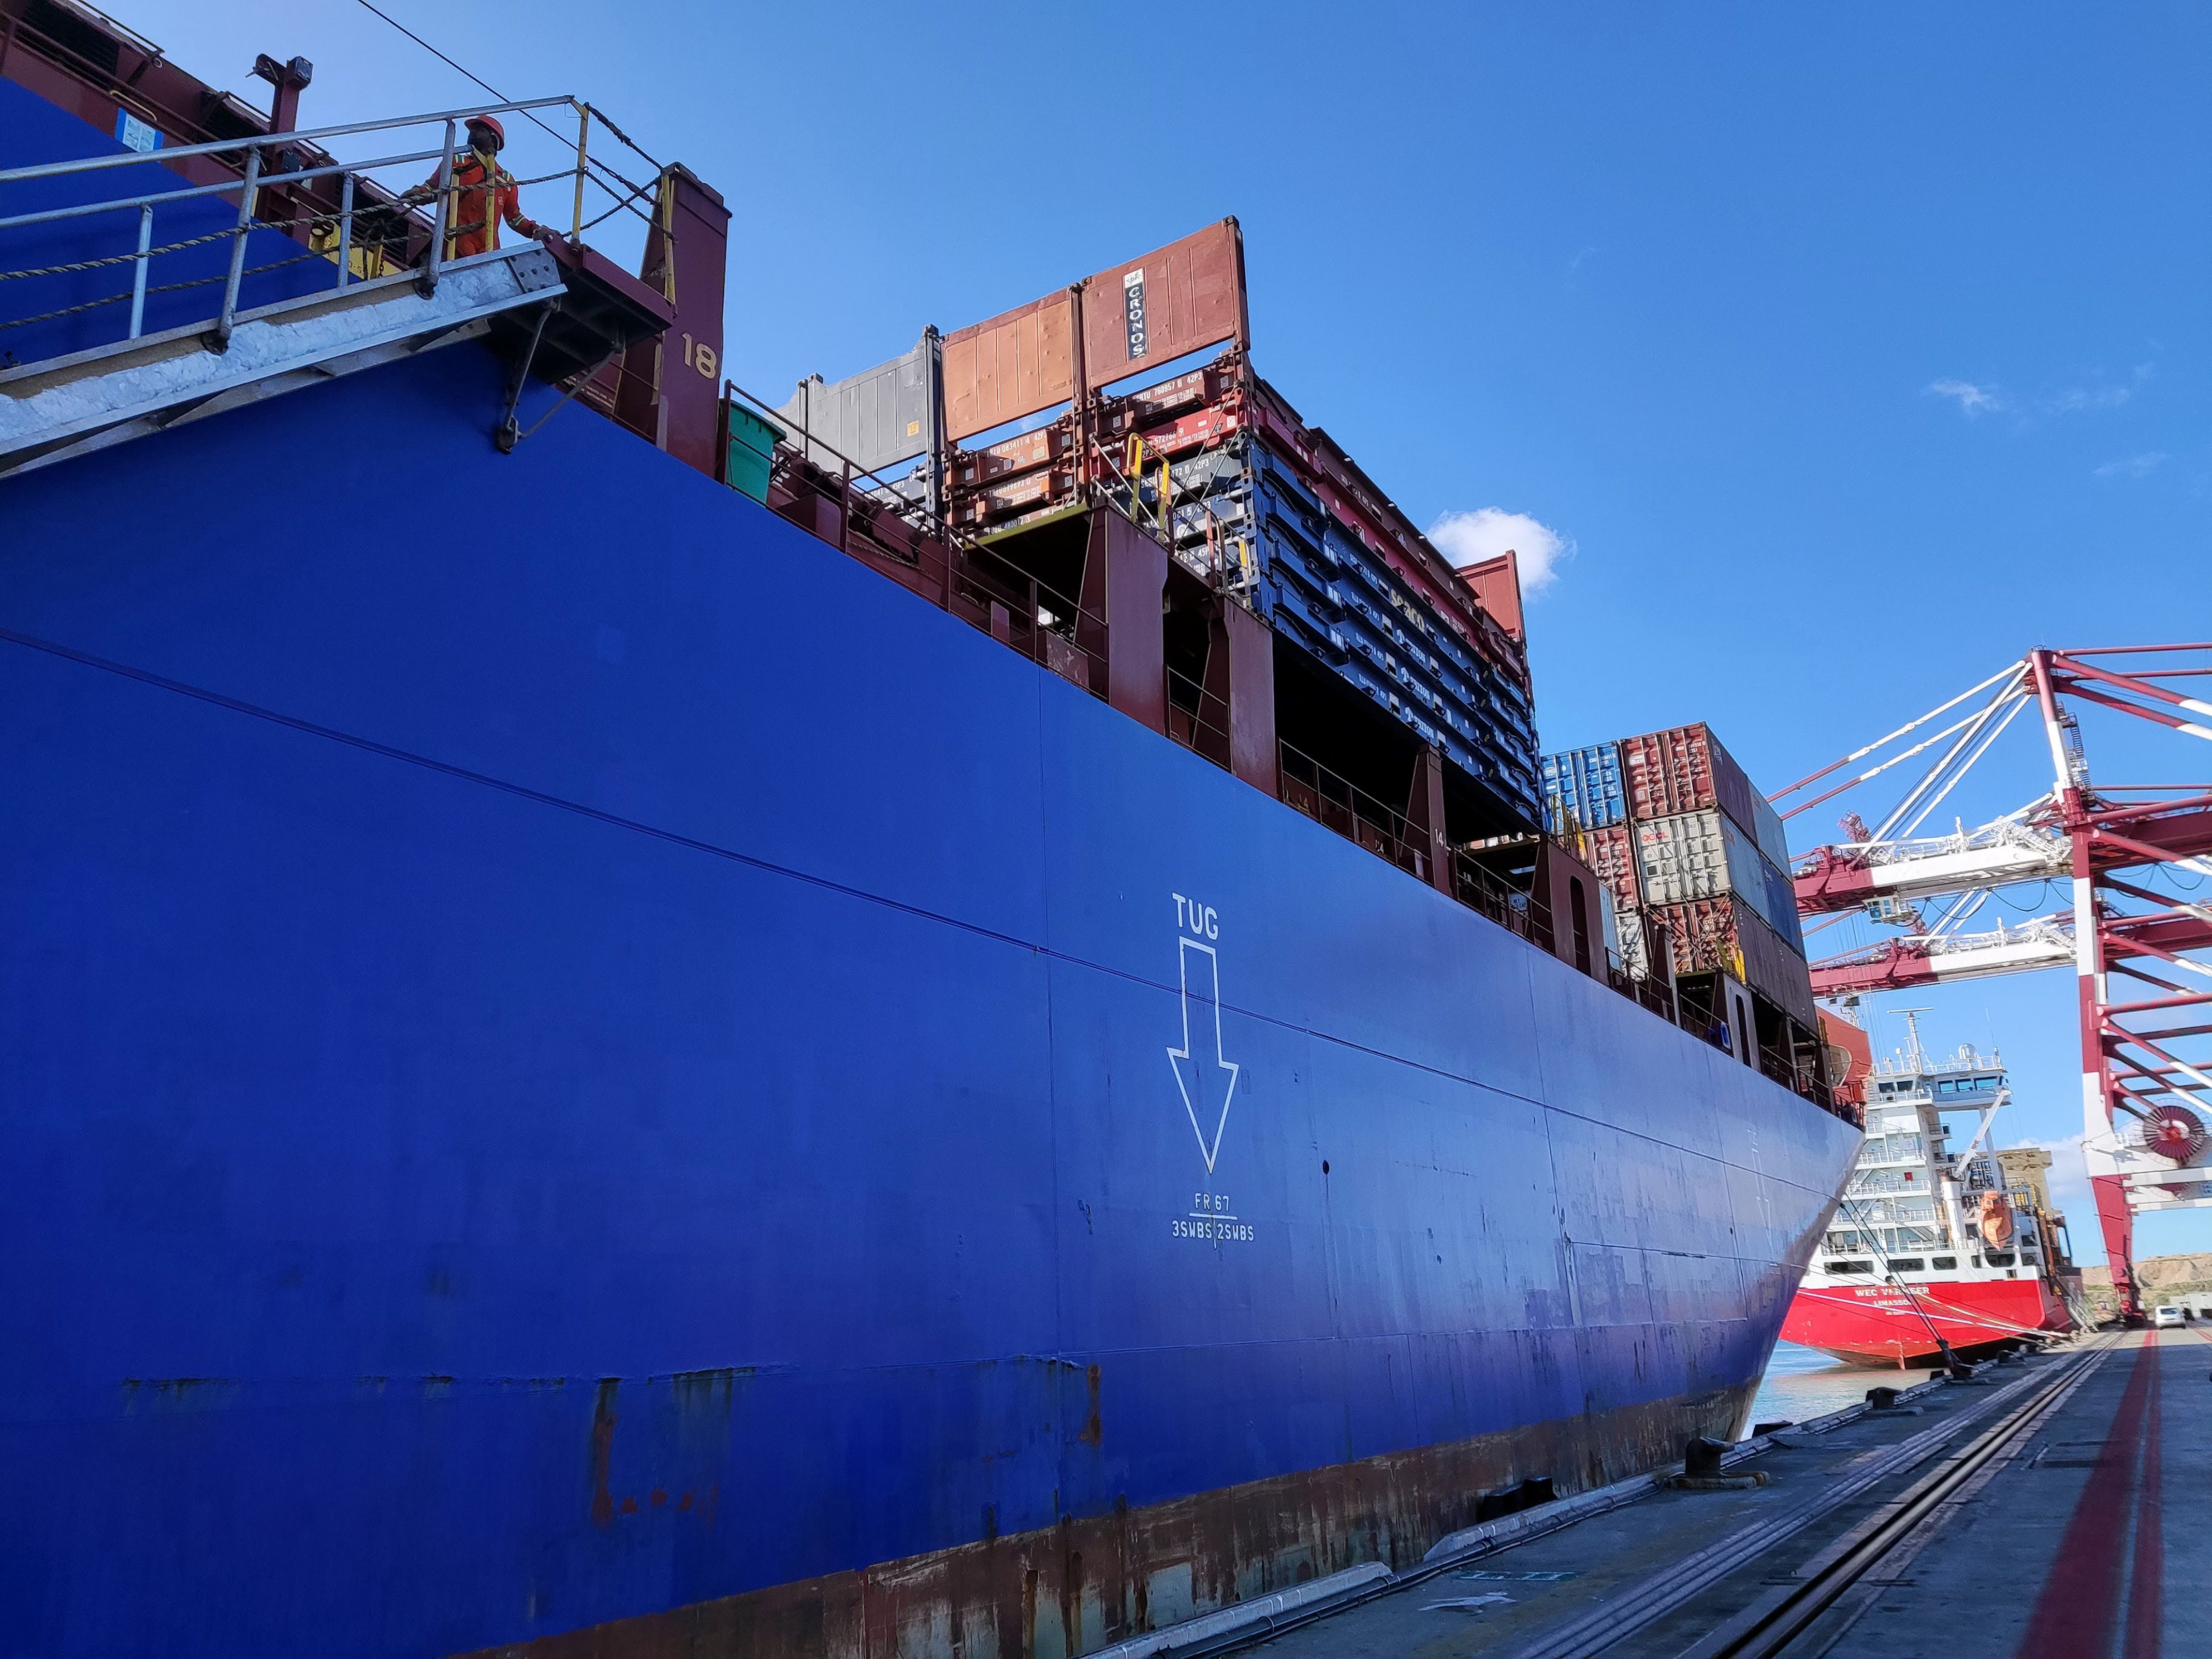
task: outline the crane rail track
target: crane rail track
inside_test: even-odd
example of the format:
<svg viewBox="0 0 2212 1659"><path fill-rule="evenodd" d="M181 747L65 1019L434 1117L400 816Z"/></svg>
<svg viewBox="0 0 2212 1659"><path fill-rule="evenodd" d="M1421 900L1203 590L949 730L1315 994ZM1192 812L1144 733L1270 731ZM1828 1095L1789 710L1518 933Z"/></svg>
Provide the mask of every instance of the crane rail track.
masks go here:
<svg viewBox="0 0 2212 1659"><path fill-rule="evenodd" d="M1498 1659L1587 1659L1641 1636L1701 1595L1752 1568L1778 1546L1882 1482L1942 1456L1936 1467L1795 1570L1790 1577L1697 1640L1679 1659L1814 1659L1942 1528L1955 1506L1970 1499L2115 1351L2112 1338L2101 1337L1889 1446L1871 1449L1819 1492L1620 1590L1599 1607L1498 1653ZM1557 1525L1438 1560L1314 1603L1188 1643L1166 1642L1151 1650L1164 1659L1210 1659L1246 1650L1566 1527L1583 1517L1562 1516ZM1830 1619L1808 1644L1802 1640L1832 1608L1846 1615L1842 1625ZM1969 1442L1947 1453L1944 1449L1986 1422Z"/></svg>
<svg viewBox="0 0 2212 1659"><path fill-rule="evenodd" d="M1685 1651L1680 1659L1806 1659L1832 1645L1848 1625L1942 1528L1956 1508L1973 1497L2100 1366L2115 1348L2108 1340L2083 1353L2002 1414L1996 1422L1795 1571L1790 1582L1774 1588ZM1846 1616L1822 1631L1814 1627L1832 1608Z"/></svg>

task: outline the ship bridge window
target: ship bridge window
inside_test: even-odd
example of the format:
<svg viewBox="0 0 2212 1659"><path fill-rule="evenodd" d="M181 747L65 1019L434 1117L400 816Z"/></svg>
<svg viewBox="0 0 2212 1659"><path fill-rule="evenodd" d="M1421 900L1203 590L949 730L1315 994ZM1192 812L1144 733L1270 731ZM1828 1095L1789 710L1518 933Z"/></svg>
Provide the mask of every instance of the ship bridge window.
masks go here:
<svg viewBox="0 0 2212 1659"><path fill-rule="evenodd" d="M1838 1260L1826 1263L1828 1271L1834 1273L1871 1274L1873 1271L1873 1264L1868 1261Z"/></svg>
<svg viewBox="0 0 2212 1659"><path fill-rule="evenodd" d="M1995 1267L2010 1267L2014 1265L2015 1258L2012 1252L2000 1252L1993 1251L1986 1253L1986 1260L1989 1265Z"/></svg>
<svg viewBox="0 0 2212 1659"><path fill-rule="evenodd" d="M1938 1271L1948 1271L1957 1269L1957 1261L1955 1256L1937 1256L1932 1259L1934 1268Z"/></svg>
<svg viewBox="0 0 2212 1659"><path fill-rule="evenodd" d="M1917 1258L1893 1258L1889 1265L1892 1271L1897 1273L1912 1272L1916 1273L1926 1271L1926 1266L1923 1260Z"/></svg>

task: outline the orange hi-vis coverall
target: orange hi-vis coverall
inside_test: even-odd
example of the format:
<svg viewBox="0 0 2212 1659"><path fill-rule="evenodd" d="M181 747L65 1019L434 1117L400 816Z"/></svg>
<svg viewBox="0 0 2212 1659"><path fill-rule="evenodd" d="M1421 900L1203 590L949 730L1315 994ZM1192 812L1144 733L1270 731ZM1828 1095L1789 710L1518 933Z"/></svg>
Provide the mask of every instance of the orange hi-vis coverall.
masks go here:
<svg viewBox="0 0 2212 1659"><path fill-rule="evenodd" d="M479 153L471 149L454 157L453 186L447 209L446 246L441 258L453 260L499 248L499 228L502 222L519 234L535 239L547 234L544 228L520 213L518 187L513 177L495 161L487 163ZM441 178L434 173L419 190L434 201Z"/></svg>

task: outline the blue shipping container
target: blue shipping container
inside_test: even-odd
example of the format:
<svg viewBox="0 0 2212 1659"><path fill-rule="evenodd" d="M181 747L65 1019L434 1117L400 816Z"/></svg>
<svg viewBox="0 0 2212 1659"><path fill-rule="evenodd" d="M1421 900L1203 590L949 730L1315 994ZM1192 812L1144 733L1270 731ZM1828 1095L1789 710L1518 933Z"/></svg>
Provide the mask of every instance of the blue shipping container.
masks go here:
<svg viewBox="0 0 2212 1659"><path fill-rule="evenodd" d="M1558 817L1561 807L1571 813L1577 824L1587 830L1625 823L1627 814L1618 744L1609 742L1546 755L1541 761L1541 785L1545 800L1546 828L1556 833L1563 827Z"/></svg>

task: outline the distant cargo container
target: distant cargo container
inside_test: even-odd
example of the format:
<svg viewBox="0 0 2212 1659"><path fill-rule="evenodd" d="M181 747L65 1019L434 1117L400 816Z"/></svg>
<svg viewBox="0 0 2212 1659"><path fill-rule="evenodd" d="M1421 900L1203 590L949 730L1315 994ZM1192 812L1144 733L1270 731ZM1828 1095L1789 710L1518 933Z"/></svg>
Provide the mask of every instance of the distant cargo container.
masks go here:
<svg viewBox="0 0 2212 1659"><path fill-rule="evenodd" d="M1790 859L1786 835L1779 817L1706 725L1699 723L1623 739L1619 745L1628 813L1632 819L1657 818L1717 806L1749 832L1764 854L1786 871Z"/></svg>
<svg viewBox="0 0 2212 1659"><path fill-rule="evenodd" d="M1749 832L1718 808L1639 822L1633 826L1640 891L1644 901L1656 904L1673 904L1734 893L1749 902L1768 925L1799 954L1802 953L1802 933L1797 925L1794 890L1787 878L1763 854Z"/></svg>
<svg viewBox="0 0 2212 1659"><path fill-rule="evenodd" d="M1571 814L1573 824L1587 830L1626 823L1629 813L1623 786L1619 744L1609 742L1546 755L1541 761L1541 780L1547 829L1558 834L1566 828L1565 815Z"/></svg>
<svg viewBox="0 0 2212 1659"><path fill-rule="evenodd" d="M1753 909L1734 894L1726 896L1648 907L1665 921L1672 939L1674 969L1678 974L1718 970L1730 973L1810 1030L1817 1029L1818 1017L1807 964Z"/></svg>

